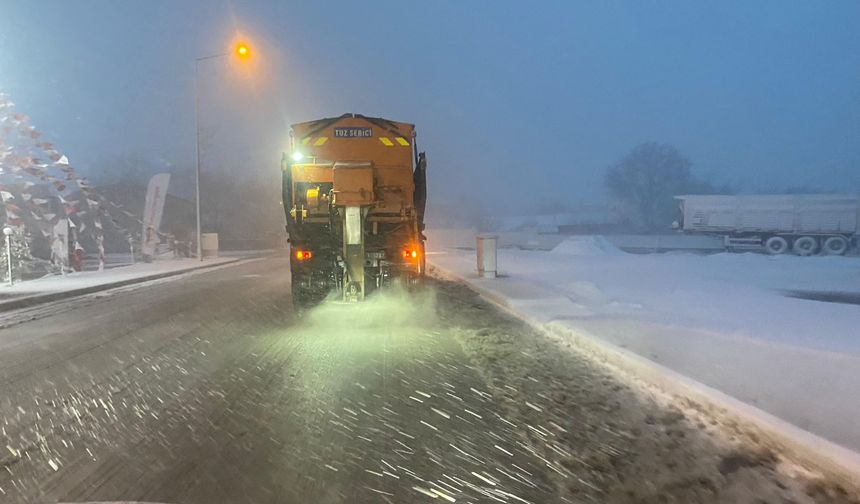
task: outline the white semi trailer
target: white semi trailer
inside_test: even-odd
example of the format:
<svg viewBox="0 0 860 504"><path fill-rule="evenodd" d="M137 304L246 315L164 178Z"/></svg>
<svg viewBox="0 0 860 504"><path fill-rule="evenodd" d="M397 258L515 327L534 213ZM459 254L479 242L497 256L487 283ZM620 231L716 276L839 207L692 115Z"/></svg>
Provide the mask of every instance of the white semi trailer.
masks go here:
<svg viewBox="0 0 860 504"><path fill-rule="evenodd" d="M687 233L718 235L723 237L727 249L761 249L771 254L782 254L790 251L803 256L815 254L842 255L857 246L860 217L860 198L856 195L821 194L802 195L691 195L675 196L680 203L681 219L675 226Z"/></svg>

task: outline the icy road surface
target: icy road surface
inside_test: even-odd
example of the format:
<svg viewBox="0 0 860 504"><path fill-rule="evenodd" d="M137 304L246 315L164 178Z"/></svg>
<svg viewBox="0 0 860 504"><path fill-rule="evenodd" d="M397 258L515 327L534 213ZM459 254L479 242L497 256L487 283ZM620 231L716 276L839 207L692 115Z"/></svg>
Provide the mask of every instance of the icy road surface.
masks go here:
<svg viewBox="0 0 860 504"><path fill-rule="evenodd" d="M291 307L287 258L270 258L68 303L35 313L34 319L8 317L0 340L0 502L138 500L181 503L616 502L855 502L844 490L803 471L748 438L726 436L702 420L655 401L569 349L560 348L455 283L431 282L425 291L409 295L393 292L358 306L326 305L297 317Z"/></svg>

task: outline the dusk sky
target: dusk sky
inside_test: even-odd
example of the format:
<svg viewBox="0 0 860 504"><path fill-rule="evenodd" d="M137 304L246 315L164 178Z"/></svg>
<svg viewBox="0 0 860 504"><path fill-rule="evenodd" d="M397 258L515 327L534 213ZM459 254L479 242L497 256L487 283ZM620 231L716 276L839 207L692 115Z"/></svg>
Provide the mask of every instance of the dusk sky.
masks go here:
<svg viewBox="0 0 860 504"><path fill-rule="evenodd" d="M105 159L136 154L181 171L192 166L194 151L194 58L225 51L238 36L250 41L256 53L252 68L238 68L226 58L201 63L201 103L206 169L277 179L279 154L286 148L289 123L355 112L417 124L419 147L428 151L431 202L474 197L492 208L520 209L546 200L574 204L601 202L606 197L602 182L606 167L645 140L672 144L693 161L695 173L719 183L731 183L748 192L766 187L806 186L860 192L860 2L741 1L729 2L581 2L433 1L421 2L153 1L3 1L0 10L0 88L84 172Z"/></svg>

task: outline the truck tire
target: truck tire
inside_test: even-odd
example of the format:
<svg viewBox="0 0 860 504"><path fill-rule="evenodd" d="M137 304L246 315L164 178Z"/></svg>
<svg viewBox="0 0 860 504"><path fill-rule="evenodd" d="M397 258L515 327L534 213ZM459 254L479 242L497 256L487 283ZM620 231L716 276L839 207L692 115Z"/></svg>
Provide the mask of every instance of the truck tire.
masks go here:
<svg viewBox="0 0 860 504"><path fill-rule="evenodd" d="M822 252L827 255L844 255L847 251L849 247L849 243L847 239L841 236L831 236L825 240L822 246Z"/></svg>
<svg viewBox="0 0 860 504"><path fill-rule="evenodd" d="M291 290L292 300L294 308L299 309L309 307L312 303L312 299L310 290L296 282L291 284Z"/></svg>
<svg viewBox="0 0 860 504"><path fill-rule="evenodd" d="M314 285L310 278L302 277L298 274L294 274L291 284L291 290L292 300L294 308L299 309L311 308L321 303L326 297L329 292Z"/></svg>
<svg viewBox="0 0 860 504"><path fill-rule="evenodd" d="M818 249L818 243L815 237L809 236L802 236L794 240L792 248L795 254L802 256L808 256L814 254Z"/></svg>
<svg viewBox="0 0 860 504"><path fill-rule="evenodd" d="M769 254L773 255L777 255L785 253L789 249L789 245L786 239L782 237L778 236L772 236L766 240L764 245L765 251Z"/></svg>

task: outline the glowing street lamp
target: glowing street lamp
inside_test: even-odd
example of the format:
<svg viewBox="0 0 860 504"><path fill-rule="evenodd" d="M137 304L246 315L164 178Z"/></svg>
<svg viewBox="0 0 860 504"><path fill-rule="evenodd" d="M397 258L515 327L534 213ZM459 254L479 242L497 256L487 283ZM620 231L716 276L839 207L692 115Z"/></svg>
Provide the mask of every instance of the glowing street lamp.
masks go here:
<svg viewBox="0 0 860 504"><path fill-rule="evenodd" d="M201 57L195 59L195 115L196 137L196 161L195 184L196 208L196 230L197 252L198 260L203 261L202 250L202 240L200 201L200 177L201 169L200 146L200 94L199 65L201 61L224 57L231 53L220 53L212 55ZM235 57L241 60L248 60L252 54L250 46L246 42L241 42L235 45L233 53Z"/></svg>
<svg viewBox="0 0 860 504"><path fill-rule="evenodd" d="M238 43L235 48L235 55L240 59L246 59L250 58L251 54L251 50L249 46L245 43Z"/></svg>

